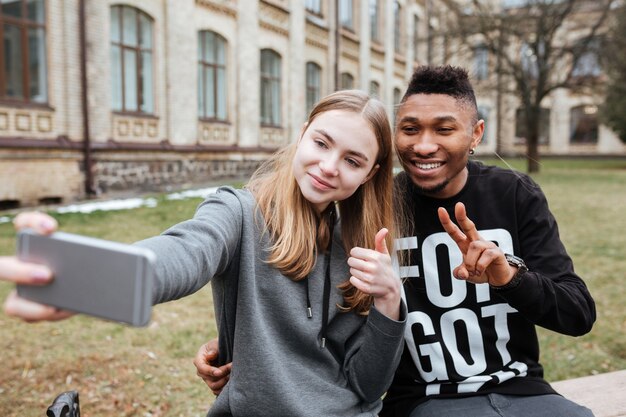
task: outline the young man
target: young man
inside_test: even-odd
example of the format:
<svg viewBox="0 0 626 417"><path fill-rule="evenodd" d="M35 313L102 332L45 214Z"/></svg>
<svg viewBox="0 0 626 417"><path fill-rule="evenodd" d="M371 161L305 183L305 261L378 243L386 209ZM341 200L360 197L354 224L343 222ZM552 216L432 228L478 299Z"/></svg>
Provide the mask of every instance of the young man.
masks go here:
<svg viewBox="0 0 626 417"><path fill-rule="evenodd" d="M408 251L408 264L402 268L405 295L409 312L403 357L385 399L381 417L462 416L466 417L501 416L593 416L590 411L558 395L543 378L543 369L539 362L539 348L535 324L573 337L587 333L595 320L595 305L584 283L574 272L572 262L559 238L557 224L538 185L526 175L509 170L486 166L468 159L482 138L485 122L478 119L475 95L465 70L449 66L417 68L398 110L396 123L395 142L404 170L397 178L404 209L413 223L411 231L397 241L396 249ZM217 355L217 346L213 340L201 348L194 362L199 374L216 394L228 379L229 364L216 369L206 362Z"/></svg>
<svg viewBox="0 0 626 417"><path fill-rule="evenodd" d="M404 172L396 178L403 191L402 200L413 222L413 233L399 241L398 250L410 250L409 263L403 270L404 286L409 313L404 355L386 398L382 416L523 416L590 416L592 412L559 396L543 378L535 324L573 337L587 333L595 320L595 305L584 283L574 272L572 262L560 240L555 220L538 185L527 176L513 171L483 165L468 159L480 141L484 130L484 121L478 119L474 92L463 68L445 67L421 67L415 72L399 108L396 123L395 141ZM459 226L449 219L452 214Z"/></svg>

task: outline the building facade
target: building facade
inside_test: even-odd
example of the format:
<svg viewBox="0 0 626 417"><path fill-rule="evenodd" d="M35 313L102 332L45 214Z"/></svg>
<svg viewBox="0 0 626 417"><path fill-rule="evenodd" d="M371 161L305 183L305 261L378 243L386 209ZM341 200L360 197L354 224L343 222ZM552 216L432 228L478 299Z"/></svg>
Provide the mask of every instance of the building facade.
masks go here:
<svg viewBox="0 0 626 417"><path fill-rule="evenodd" d="M357 88L370 92L386 103L391 118L416 64L448 62L473 67L475 58L452 59L445 40L430 35L438 23L433 14L433 0L7 0L0 5L2 39L0 56L0 209L45 203L58 203L119 190L153 190L248 176L271 152L296 139L311 107L321 97L339 88ZM571 97L565 92L556 94L550 104L553 117L549 122L548 153L625 153L623 146L608 129L598 126L597 138L581 147L568 138L574 118L584 120L593 110L594 98ZM479 107L488 125L482 153L496 150L496 129L489 128L496 116L493 93L479 89ZM515 129L500 129L509 150L516 150Z"/></svg>

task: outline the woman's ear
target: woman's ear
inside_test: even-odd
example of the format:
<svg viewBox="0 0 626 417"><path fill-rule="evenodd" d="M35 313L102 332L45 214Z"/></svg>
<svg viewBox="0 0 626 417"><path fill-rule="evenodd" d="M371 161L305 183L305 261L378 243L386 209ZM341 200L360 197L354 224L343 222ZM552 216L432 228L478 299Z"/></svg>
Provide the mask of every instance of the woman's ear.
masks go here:
<svg viewBox="0 0 626 417"><path fill-rule="evenodd" d="M371 170L369 174L366 177L361 183L361 185L365 184L368 181L373 177L380 167L379 164L376 164Z"/></svg>

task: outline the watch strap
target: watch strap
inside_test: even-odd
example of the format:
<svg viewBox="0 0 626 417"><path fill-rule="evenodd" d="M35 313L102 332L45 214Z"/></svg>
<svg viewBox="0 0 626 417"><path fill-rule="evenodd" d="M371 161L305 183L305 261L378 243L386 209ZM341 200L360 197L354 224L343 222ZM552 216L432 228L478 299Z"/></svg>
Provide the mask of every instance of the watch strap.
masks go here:
<svg viewBox="0 0 626 417"><path fill-rule="evenodd" d="M494 290L495 291L504 291L513 289L517 287L518 287L522 280L522 278L523 274L527 271L525 271L521 273L519 269L509 282L501 286L496 286L490 285L490 288Z"/></svg>

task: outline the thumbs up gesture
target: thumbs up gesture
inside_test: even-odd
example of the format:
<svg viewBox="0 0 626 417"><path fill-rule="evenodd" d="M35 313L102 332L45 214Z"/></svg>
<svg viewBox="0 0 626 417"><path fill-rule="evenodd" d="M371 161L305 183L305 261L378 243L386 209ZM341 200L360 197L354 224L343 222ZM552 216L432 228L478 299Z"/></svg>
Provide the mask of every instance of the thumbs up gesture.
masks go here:
<svg viewBox="0 0 626 417"><path fill-rule="evenodd" d="M354 287L374 297L374 304L381 313L394 320L399 320L401 293L401 282L393 269L390 255L386 245L385 238L389 231L384 227L375 236L375 249L369 249L356 247L351 250L348 262L351 274L350 281Z"/></svg>

